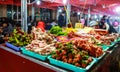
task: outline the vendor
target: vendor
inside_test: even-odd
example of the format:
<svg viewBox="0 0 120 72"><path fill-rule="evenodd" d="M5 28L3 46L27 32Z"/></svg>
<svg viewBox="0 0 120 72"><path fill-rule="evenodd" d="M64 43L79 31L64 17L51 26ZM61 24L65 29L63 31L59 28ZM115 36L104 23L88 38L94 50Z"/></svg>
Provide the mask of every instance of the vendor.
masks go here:
<svg viewBox="0 0 120 72"><path fill-rule="evenodd" d="M103 29L109 32L110 33L117 33L117 32L110 23L109 20L109 19L105 14L99 23L99 29Z"/></svg>
<svg viewBox="0 0 120 72"><path fill-rule="evenodd" d="M61 27L65 27L66 26L65 15L64 13L61 13L58 18L58 25Z"/></svg>
<svg viewBox="0 0 120 72"><path fill-rule="evenodd" d="M107 19L107 16L105 14L101 20L100 19L99 25L99 29L103 29L109 31L109 26L106 19Z"/></svg>
<svg viewBox="0 0 120 72"><path fill-rule="evenodd" d="M9 27L8 23L3 23L2 26L3 24L2 28L4 37L5 36L9 36L10 32L9 33L9 29L8 25Z"/></svg>
<svg viewBox="0 0 120 72"><path fill-rule="evenodd" d="M91 21L89 24L89 26L95 29L98 29L98 22L96 21Z"/></svg>

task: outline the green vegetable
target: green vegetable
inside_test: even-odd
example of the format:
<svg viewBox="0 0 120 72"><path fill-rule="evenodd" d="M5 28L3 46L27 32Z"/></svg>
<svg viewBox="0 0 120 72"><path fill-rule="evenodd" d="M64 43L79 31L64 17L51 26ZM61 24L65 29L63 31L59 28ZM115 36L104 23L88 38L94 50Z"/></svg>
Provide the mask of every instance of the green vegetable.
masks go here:
<svg viewBox="0 0 120 72"><path fill-rule="evenodd" d="M67 36L67 32L58 32L57 35L60 36Z"/></svg>
<svg viewBox="0 0 120 72"><path fill-rule="evenodd" d="M55 26L51 28L50 31L51 34L56 34L60 32L62 32L62 28L59 27L59 26Z"/></svg>
<svg viewBox="0 0 120 72"><path fill-rule="evenodd" d="M7 41L13 44L13 45L22 47L28 45L30 42L31 44L32 39L31 41L32 37L32 36L19 30L19 31L15 29L14 30L12 36L8 38L10 39Z"/></svg>

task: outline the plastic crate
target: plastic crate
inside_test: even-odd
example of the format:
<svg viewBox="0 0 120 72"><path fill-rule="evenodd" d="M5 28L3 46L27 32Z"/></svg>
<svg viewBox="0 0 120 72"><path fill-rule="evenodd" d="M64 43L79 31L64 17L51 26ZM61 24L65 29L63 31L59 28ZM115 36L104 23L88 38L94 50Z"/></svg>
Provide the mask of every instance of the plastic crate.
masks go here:
<svg viewBox="0 0 120 72"><path fill-rule="evenodd" d="M18 52L20 51L20 47L18 47L10 43L7 42L5 43L7 47L14 50Z"/></svg>
<svg viewBox="0 0 120 72"><path fill-rule="evenodd" d="M29 56L40 60L45 61L47 60L47 56L44 56L31 51L27 50L26 50L25 46L24 48L21 48L23 54L28 55Z"/></svg>
<svg viewBox="0 0 120 72"><path fill-rule="evenodd" d="M50 63L57 66L68 69L69 70L71 70L75 72L85 72L91 68L96 62L96 61L93 57L93 61L89 64L91 65L89 65L85 68L78 67L74 65L63 62L55 59L51 58L51 56L48 57Z"/></svg>

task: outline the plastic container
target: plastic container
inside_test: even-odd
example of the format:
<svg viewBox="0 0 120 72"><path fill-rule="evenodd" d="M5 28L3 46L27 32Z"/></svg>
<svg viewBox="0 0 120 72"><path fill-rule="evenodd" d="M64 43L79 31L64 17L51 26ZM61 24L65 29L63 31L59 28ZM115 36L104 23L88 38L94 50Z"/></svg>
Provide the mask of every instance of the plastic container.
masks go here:
<svg viewBox="0 0 120 72"><path fill-rule="evenodd" d="M101 48L105 51L114 46L117 42L111 42L111 44L109 45L101 44L99 45L103 47Z"/></svg>
<svg viewBox="0 0 120 72"><path fill-rule="evenodd" d="M48 60L47 59L47 56L44 56L31 51L25 49L27 48L24 47L22 48L21 49L23 54L27 55L34 58L44 61Z"/></svg>
<svg viewBox="0 0 120 72"><path fill-rule="evenodd" d="M7 42L5 43L7 47L14 50L18 52L20 51L20 47L15 46L12 44Z"/></svg>
<svg viewBox="0 0 120 72"><path fill-rule="evenodd" d="M99 56L101 57L95 58L96 62L97 62L102 59L105 55L106 53L104 51L103 55Z"/></svg>
<svg viewBox="0 0 120 72"><path fill-rule="evenodd" d="M93 61L89 64L91 65L89 65L85 68L78 67L74 65L63 62L55 59L51 58L51 56L48 57L50 63L57 66L68 69L69 70L71 70L75 72L85 72L91 68L96 62L96 61L93 57Z"/></svg>
<svg viewBox="0 0 120 72"><path fill-rule="evenodd" d="M106 45L102 45L102 49L105 51L107 51L110 47Z"/></svg>
<svg viewBox="0 0 120 72"><path fill-rule="evenodd" d="M116 39L115 42L119 42L120 41L120 37Z"/></svg>
<svg viewBox="0 0 120 72"><path fill-rule="evenodd" d="M106 46L111 47L115 45L115 42L111 42L111 44L110 45L106 45Z"/></svg>
<svg viewBox="0 0 120 72"><path fill-rule="evenodd" d="M120 41L120 37L119 36L118 41Z"/></svg>

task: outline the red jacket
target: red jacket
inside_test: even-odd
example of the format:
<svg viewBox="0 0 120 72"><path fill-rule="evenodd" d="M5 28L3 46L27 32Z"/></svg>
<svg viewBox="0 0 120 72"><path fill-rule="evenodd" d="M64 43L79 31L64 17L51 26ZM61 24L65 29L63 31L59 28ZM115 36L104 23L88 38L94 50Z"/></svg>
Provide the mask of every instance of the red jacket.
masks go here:
<svg viewBox="0 0 120 72"><path fill-rule="evenodd" d="M44 33L45 30L45 23L43 21L39 21L36 27L36 28L40 28Z"/></svg>

